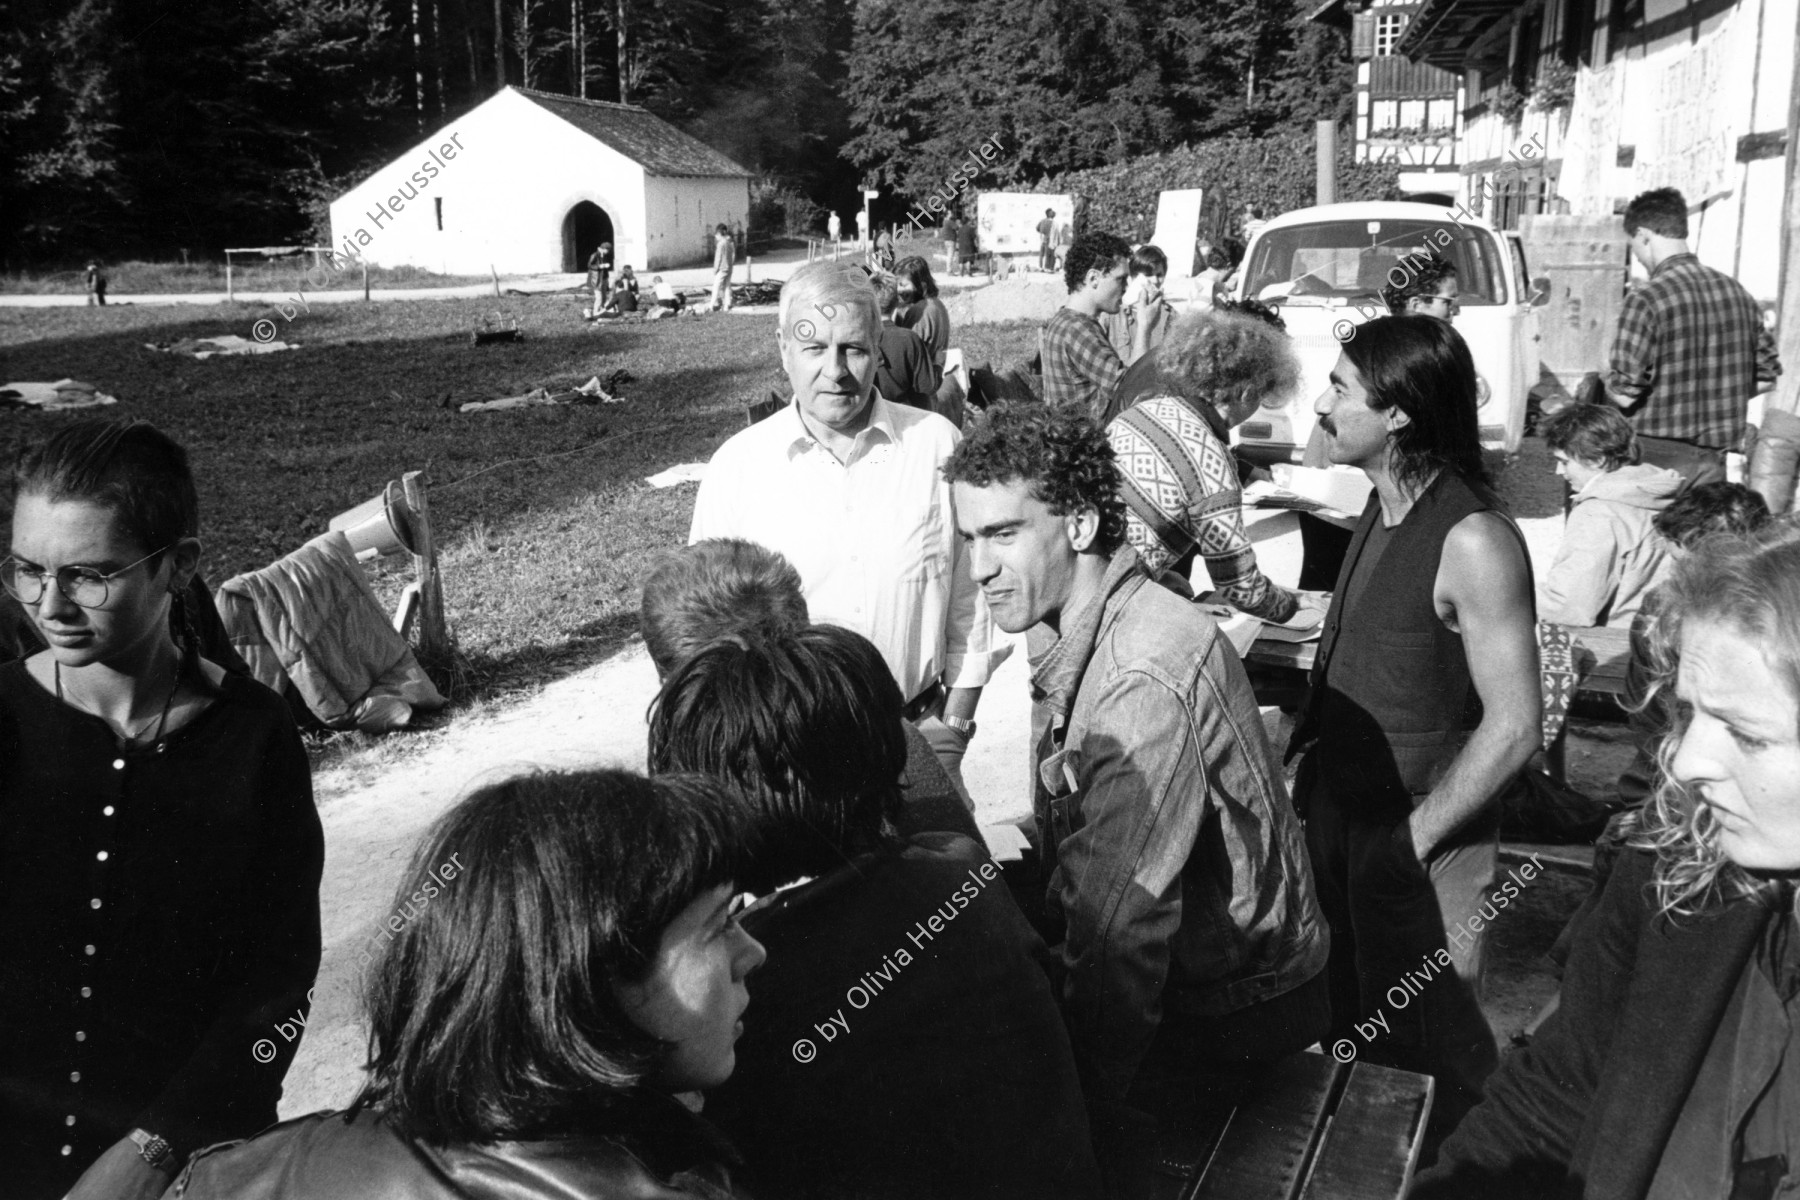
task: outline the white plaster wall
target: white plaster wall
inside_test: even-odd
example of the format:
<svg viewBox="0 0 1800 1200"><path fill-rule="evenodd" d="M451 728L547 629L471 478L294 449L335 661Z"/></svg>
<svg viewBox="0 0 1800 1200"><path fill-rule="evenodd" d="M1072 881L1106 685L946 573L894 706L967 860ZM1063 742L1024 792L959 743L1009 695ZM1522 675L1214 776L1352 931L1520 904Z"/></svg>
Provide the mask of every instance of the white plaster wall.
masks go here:
<svg viewBox="0 0 1800 1200"><path fill-rule="evenodd" d="M646 221L646 262L643 269L656 270L709 263L713 252L712 230L720 223L732 226L741 221L747 225L749 181L743 178L704 178L648 176L644 186Z"/></svg>
<svg viewBox="0 0 1800 1200"><path fill-rule="evenodd" d="M331 204L334 248L356 247L376 266L410 265L448 274L555 272L562 269L562 225L569 208L583 199L597 204L613 220L616 262L643 265L646 260L643 170L636 164L508 88ZM416 187L409 177L451 134L460 137L462 151L408 201L400 189ZM401 202L396 215L385 216L377 206L385 200L391 211L396 195ZM433 200L443 200L443 228L439 231Z"/></svg>

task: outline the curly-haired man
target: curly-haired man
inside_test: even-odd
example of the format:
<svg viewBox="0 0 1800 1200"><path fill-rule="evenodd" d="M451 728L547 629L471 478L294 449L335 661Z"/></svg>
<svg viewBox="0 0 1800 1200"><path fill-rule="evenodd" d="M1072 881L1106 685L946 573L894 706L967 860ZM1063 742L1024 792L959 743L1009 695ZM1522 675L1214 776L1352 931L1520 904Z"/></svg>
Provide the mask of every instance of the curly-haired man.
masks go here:
<svg viewBox="0 0 1800 1200"><path fill-rule="evenodd" d="M1147 1125L1133 1110L1179 1121L1195 1074L1250 1067L1285 1056L1315 1041L1329 1022L1323 976L1329 941L1314 893L1301 833L1241 661L1207 615L1149 579L1125 537L1126 513L1112 447L1100 428L1080 412L1024 404L998 406L970 429L943 469L953 486L958 530L996 623L1011 633L1045 625L1057 639L1035 666L1031 688L1050 718L1036 751L1035 809L1046 888L1046 932L1061 944L1064 1010L1096 1128L1097 1149L1114 1164L1131 1149L1118 1132Z"/></svg>

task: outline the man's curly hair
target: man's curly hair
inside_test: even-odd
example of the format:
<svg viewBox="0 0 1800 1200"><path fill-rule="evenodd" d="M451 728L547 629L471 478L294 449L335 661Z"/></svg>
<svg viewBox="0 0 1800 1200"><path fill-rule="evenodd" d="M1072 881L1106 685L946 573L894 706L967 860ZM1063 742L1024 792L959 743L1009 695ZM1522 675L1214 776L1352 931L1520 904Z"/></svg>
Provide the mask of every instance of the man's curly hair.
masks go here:
<svg viewBox="0 0 1800 1200"><path fill-rule="evenodd" d="M1099 528L1093 548L1108 555L1125 542L1126 508L1119 491L1120 478L1112 446L1101 427L1078 409L1050 407L1040 403L1010 402L990 406L985 417L970 423L961 442L942 468L946 481L984 487L1020 481L1029 483L1031 495L1062 517L1092 506L1098 514Z"/></svg>

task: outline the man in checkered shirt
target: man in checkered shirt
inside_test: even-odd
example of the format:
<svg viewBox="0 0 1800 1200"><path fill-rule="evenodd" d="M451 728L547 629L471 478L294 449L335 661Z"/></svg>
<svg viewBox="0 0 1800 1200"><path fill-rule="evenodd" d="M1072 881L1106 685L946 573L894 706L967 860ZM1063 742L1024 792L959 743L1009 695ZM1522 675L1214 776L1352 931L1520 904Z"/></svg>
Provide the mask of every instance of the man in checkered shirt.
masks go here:
<svg viewBox="0 0 1800 1200"><path fill-rule="evenodd" d="M1131 251L1129 244L1113 234L1095 233L1078 236L1065 258L1064 275L1069 294L1064 307L1058 310L1040 332L1040 348L1045 402L1053 407L1072 406L1101 422L1125 367L1098 318L1101 313L1117 314L1122 306Z"/></svg>
<svg viewBox="0 0 1800 1200"><path fill-rule="evenodd" d="M1773 338L1763 326L1756 302L1737 280L1701 264L1688 247L1687 205L1679 190L1664 188L1641 193L1629 204L1623 219L1632 255L1649 271L1649 282L1627 293L1605 380L1608 397L1631 415L1644 462L1676 470L1695 483L1724 481L1724 453L1742 448L1749 398L1773 385L1780 370Z"/></svg>

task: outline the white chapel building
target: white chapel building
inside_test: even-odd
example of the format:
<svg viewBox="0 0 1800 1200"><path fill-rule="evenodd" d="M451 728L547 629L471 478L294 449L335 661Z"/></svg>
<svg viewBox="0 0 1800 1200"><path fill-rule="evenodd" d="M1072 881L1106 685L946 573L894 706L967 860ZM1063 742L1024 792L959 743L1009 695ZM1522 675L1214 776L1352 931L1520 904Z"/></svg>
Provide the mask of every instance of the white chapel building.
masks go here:
<svg viewBox="0 0 1800 1200"><path fill-rule="evenodd" d="M604 240L614 244L614 263L650 271L710 261L714 227L747 221L751 173L719 152L640 107L551 95L508 87L385 166L330 204L334 251L384 268L408 265L443 274L521 274L584 270L589 253Z"/></svg>

